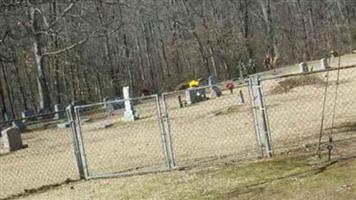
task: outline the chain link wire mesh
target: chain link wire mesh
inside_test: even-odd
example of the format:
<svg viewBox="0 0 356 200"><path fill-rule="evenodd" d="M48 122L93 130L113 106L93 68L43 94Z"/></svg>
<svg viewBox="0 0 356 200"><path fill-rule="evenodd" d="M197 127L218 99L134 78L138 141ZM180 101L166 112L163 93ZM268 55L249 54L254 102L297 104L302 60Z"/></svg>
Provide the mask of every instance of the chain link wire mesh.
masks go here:
<svg viewBox="0 0 356 200"><path fill-rule="evenodd" d="M118 100L90 105L76 107L78 122L81 134L81 143L85 156L84 163L84 167L86 167L89 178L91 178L132 173L137 173L165 169L166 165L166 161L161 136L160 112L158 108L159 104L157 96L153 96L126 100ZM124 118L125 114L125 102L131 104L134 111L135 119L131 121Z"/></svg>
<svg viewBox="0 0 356 200"><path fill-rule="evenodd" d="M339 77L339 81L330 83L334 85L327 93L332 93L331 97L326 101L332 101L333 105L333 108L329 108L326 114L328 118L324 127L324 133L323 137L325 141L329 135L333 137L333 155L345 157L346 156L354 156L356 152L356 100L355 96L356 74L356 68L351 68L347 69L343 69L339 71L333 71L333 76ZM324 142L322 148L323 152L327 151L328 142ZM327 104L331 106L331 103Z"/></svg>
<svg viewBox="0 0 356 200"><path fill-rule="evenodd" d="M38 189L44 186L63 183L69 180L75 180L79 179L78 170L77 168L73 151L73 146L70 128L63 129L57 127L58 124L62 124L67 121L66 117L58 120L54 120L54 114L47 114L49 115L33 116L32 120L27 120L26 125L26 131L21 132L22 141L24 145L24 148L10 153L0 154L0 199L5 198ZM0 151L4 150L3 142L0 142ZM3 127L8 125L3 124Z"/></svg>
<svg viewBox="0 0 356 200"><path fill-rule="evenodd" d="M222 96L218 97L212 94L212 87L208 86L199 88L191 89L193 97L197 93L203 97L189 105L187 97L184 91L179 91L171 93L163 94L165 105L164 111L167 115L169 120L170 134L175 159L177 167L208 164L214 162L219 162L238 161L251 158L256 156L256 137L254 127L254 121L252 111L251 100L249 97L249 91L246 85L239 86L231 95L230 90L224 90L223 86L218 86L222 92ZM244 96L242 101L240 94Z"/></svg>
<svg viewBox="0 0 356 200"><path fill-rule="evenodd" d="M344 140L349 140L353 138L355 131L354 126L356 118L356 110L354 94L354 88L356 76L356 68L343 69L326 72L320 72L308 74L302 74L280 78L265 80L263 82L264 99L266 104L272 147L275 154L288 152L299 149L303 149L304 151L315 152L319 146L319 140L321 143L321 149L325 154L329 144L337 145ZM329 139L332 135L333 142L329 143ZM333 154L338 154L336 147Z"/></svg>
<svg viewBox="0 0 356 200"><path fill-rule="evenodd" d="M257 95L252 78L249 84L239 84L232 94L221 85L214 85L222 91L222 96L218 97L212 86L190 89L190 100L185 90L162 94L161 104L157 95L133 99L117 100L75 107L74 111L74 125L71 130L66 123L67 117L55 121L52 116L35 117L27 123L27 131L22 134L23 143L29 147L0 156L0 199L24 192L24 190L64 182L68 179L79 179L78 167L84 167L86 178L96 178L161 171L177 167L209 165L214 163L246 161L262 155L265 130L261 129L261 113L266 118L270 140L274 154L284 153L302 149L304 151L314 153L317 149L320 140L322 153L327 153L331 143L333 156L351 156L356 152L356 100L355 95L356 66L343 69L311 73L290 75L279 77L262 79L262 95ZM135 120L125 120L125 103L129 103L134 108ZM267 108L261 107L260 99ZM80 154L73 153L79 149ZM60 123L62 128L57 128Z"/></svg>

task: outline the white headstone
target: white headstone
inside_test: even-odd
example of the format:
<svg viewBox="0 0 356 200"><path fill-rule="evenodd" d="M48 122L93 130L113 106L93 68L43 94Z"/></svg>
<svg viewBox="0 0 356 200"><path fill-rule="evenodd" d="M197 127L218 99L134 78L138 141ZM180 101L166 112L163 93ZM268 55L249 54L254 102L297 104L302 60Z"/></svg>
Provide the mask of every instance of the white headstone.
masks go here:
<svg viewBox="0 0 356 200"><path fill-rule="evenodd" d="M321 70L325 70L329 68L330 68L330 66L327 59L326 58L322 58L324 59L321 59Z"/></svg>
<svg viewBox="0 0 356 200"><path fill-rule="evenodd" d="M125 110L124 115L122 119L123 121L130 122L134 121L138 118L135 116L135 112L132 104L130 99L129 88L130 87L124 87L123 90L123 95L125 102Z"/></svg>
<svg viewBox="0 0 356 200"><path fill-rule="evenodd" d="M6 112L5 114L4 112L4 121L8 121L13 119L12 115L10 113Z"/></svg>
<svg viewBox="0 0 356 200"><path fill-rule="evenodd" d="M7 153L21 149L23 146L20 130L18 128L10 127L10 128L3 130L1 134L2 134L2 141L4 149L4 152L2 153Z"/></svg>
<svg viewBox="0 0 356 200"><path fill-rule="evenodd" d="M55 111L54 119L57 120L55 119L60 119L64 117L64 114L62 106L60 104L56 104L55 106L54 104L54 113Z"/></svg>
<svg viewBox="0 0 356 200"><path fill-rule="evenodd" d="M303 62L299 64L299 67L300 73L304 73L309 72L308 65L307 63Z"/></svg>
<svg viewBox="0 0 356 200"><path fill-rule="evenodd" d="M27 119L24 119L30 117L28 116L26 111L22 111L24 112L21 112L21 118L25 118L21 121L24 123L26 123Z"/></svg>
<svg viewBox="0 0 356 200"><path fill-rule="evenodd" d="M107 107L107 103L105 102L107 102L109 98L107 97L106 96L103 100L104 103L103 108L106 109Z"/></svg>

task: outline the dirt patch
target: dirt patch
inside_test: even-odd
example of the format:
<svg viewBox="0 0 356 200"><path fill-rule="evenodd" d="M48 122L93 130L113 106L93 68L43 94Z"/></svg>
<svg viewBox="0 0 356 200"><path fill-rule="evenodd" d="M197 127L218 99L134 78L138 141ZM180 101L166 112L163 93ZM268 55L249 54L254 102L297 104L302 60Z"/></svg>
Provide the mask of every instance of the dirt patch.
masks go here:
<svg viewBox="0 0 356 200"><path fill-rule="evenodd" d="M303 86L310 86L308 85L316 86L320 86L325 85L326 81L324 81L322 77L315 75L311 75L307 76L295 77L284 80L278 83L278 85L274 87L271 91L272 94L281 94L286 93L290 91L295 88Z"/></svg>

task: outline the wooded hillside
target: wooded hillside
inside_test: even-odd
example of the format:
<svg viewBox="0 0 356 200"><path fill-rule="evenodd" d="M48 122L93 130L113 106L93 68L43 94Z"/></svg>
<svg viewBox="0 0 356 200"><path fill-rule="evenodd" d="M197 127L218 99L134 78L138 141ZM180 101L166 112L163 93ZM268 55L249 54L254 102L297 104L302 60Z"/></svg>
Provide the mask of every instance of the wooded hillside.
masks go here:
<svg viewBox="0 0 356 200"><path fill-rule="evenodd" d="M216 75L223 79L228 79L239 76L239 63L255 62L257 71L264 71L263 64L266 55L271 55L277 67L282 65L323 58L333 49L340 53L350 53L356 46L356 1L352 0L0 0L0 98L2 118L6 112L18 117L21 111L28 109L53 108L54 104L66 104L73 101L83 100L87 102L101 101L107 96L120 96L122 86L129 85L136 96L140 95L145 84L152 93L160 92L174 89L181 82L210 75Z"/></svg>

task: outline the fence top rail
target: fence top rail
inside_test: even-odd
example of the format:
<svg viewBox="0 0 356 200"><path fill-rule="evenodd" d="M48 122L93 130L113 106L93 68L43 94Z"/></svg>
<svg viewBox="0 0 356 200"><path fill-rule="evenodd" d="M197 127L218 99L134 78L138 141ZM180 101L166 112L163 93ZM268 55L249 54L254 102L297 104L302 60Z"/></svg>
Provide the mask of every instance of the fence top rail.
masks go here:
<svg viewBox="0 0 356 200"><path fill-rule="evenodd" d="M184 93L186 91L184 90L177 90L175 91L165 92L161 94L163 96L161 97L166 96L167 96L180 93ZM222 85L222 83L217 84L204 86L203 86L195 88L191 88L189 89L195 90L205 89L210 88L214 86L218 86L217 87ZM244 80L244 83L242 83L235 85L235 88L242 88L247 86L246 81L248 79ZM188 89L190 88L186 88Z"/></svg>
<svg viewBox="0 0 356 200"><path fill-rule="evenodd" d="M77 110L83 109L85 108L89 108L95 106L100 106L106 104L121 103L127 101L143 100L152 99L157 99L159 95L155 94L153 95L152 95L141 97L136 97L124 99L120 99L107 101L95 103L91 104L75 106L74 109Z"/></svg>
<svg viewBox="0 0 356 200"><path fill-rule="evenodd" d="M303 76L308 75L321 73L326 72L341 70L349 69L354 68L356 68L356 65L349 65L347 66L346 66L330 68L323 70L319 70L310 72L300 73L294 73L282 75L278 75L270 77L264 77L260 78L261 81L272 80L284 78L286 78L298 76ZM255 77L259 75L257 75L253 75L249 77Z"/></svg>
<svg viewBox="0 0 356 200"><path fill-rule="evenodd" d="M0 127L2 125L11 123L17 121L30 120L34 118L44 117L53 115L58 114L66 113L66 111L64 110L61 111L53 112L42 114L33 115L31 116L18 118L5 121L1 121L0 123Z"/></svg>

